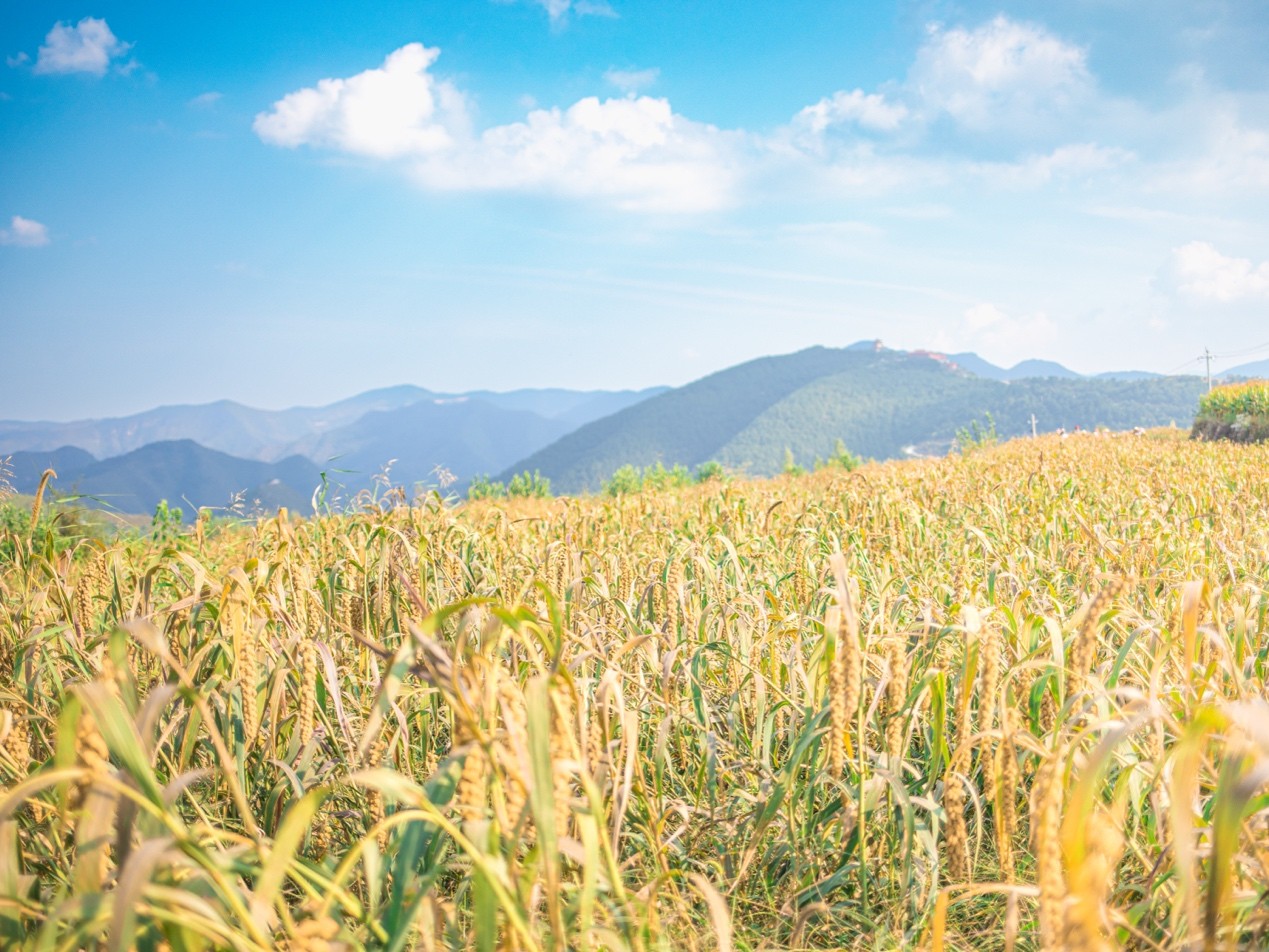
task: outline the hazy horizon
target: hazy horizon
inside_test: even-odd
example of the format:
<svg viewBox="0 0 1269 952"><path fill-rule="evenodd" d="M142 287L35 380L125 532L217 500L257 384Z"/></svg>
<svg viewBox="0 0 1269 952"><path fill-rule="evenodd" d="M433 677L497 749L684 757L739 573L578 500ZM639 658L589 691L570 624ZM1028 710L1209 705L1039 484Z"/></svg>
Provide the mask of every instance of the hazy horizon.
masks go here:
<svg viewBox="0 0 1269 952"><path fill-rule="evenodd" d="M645 0L473 0L362 5L333 1L302 6L226 4L214 18L132 2L13 8L0 30L6 62L0 76L0 309L6 353L0 378L0 419L61 420L126 415L155 406L231 400L266 409L319 404L402 382L440 391L673 387L752 358L879 337L891 348L974 352L1000 366L1047 358L1086 375L1115 370L1201 373L1204 347L1221 356L1213 371L1269 356L1269 60L1269 7L1251 0L1081 2L912 0L839 6L820 3L664 5Z"/></svg>

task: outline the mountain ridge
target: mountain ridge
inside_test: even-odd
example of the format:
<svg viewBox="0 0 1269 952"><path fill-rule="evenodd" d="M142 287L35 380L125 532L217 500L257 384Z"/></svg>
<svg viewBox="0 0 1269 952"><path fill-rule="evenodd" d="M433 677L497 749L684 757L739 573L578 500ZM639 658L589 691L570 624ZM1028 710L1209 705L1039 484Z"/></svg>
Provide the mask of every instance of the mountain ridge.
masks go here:
<svg viewBox="0 0 1269 952"><path fill-rule="evenodd" d="M854 452L879 458L900 457L915 447L946 453L961 428L994 415L1002 437L1029 433L1032 413L1045 430L1188 423L1204 384L1198 377L1127 379L1056 375L1044 364L1021 365L1046 370L1046 376L1001 380L970 373L952 356L926 351L907 352L859 344L840 349L814 348L739 364L585 425L505 470L502 479L521 469L540 471L559 492L597 491L619 466L682 465L693 467L711 459L758 476L780 472L788 453L800 466L830 456L838 439Z"/></svg>

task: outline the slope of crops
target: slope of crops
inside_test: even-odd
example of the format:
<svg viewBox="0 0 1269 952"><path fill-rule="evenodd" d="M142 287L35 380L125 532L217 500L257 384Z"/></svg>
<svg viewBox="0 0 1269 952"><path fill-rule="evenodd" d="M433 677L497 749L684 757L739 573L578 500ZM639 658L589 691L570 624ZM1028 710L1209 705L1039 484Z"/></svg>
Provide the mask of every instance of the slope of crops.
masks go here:
<svg viewBox="0 0 1269 952"><path fill-rule="evenodd" d="M1254 381L1219 387L1203 395L1199 401L1199 408L1191 431L1195 437L1207 439L1228 439L1238 442L1257 442L1269 440L1269 381Z"/></svg>
<svg viewBox="0 0 1269 952"><path fill-rule="evenodd" d="M300 522L278 519L159 541L38 551L14 531L0 575L0 947L40 949L405 949L1254 948L1269 944L1269 481L1269 447L1093 438L1018 442L967 457L608 499L369 508L364 513Z"/></svg>

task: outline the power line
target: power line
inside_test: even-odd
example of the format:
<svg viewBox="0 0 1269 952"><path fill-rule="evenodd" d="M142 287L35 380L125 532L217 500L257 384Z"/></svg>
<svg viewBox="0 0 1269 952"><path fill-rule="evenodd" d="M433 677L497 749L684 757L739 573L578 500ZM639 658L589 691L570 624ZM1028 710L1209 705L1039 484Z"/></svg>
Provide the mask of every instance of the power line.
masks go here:
<svg viewBox="0 0 1269 952"><path fill-rule="evenodd" d="M1211 355L1215 358L1225 359L1239 357L1255 355L1261 352L1269 351L1269 342L1255 346L1249 349L1225 354L1219 354Z"/></svg>

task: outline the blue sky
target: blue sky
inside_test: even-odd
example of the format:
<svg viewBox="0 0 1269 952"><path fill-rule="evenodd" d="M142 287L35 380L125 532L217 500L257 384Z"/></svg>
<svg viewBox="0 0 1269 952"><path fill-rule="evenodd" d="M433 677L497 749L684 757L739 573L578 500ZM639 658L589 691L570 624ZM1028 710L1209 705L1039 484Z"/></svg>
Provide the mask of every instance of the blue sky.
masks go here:
<svg viewBox="0 0 1269 952"><path fill-rule="evenodd" d="M891 346L976 351L999 364L1046 356L1085 372L1132 368L1196 371L1199 351L1269 357L1269 4L1253 0L1082 0L1000 3L918 0L883 3L602 0L450 0L439 2L171 5L2 2L0 55L0 418L58 418L120 414L159 404L231 398L267 407L321 402L401 381L444 390L554 386L619 388L682 383L752 356L879 337Z"/></svg>

